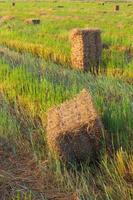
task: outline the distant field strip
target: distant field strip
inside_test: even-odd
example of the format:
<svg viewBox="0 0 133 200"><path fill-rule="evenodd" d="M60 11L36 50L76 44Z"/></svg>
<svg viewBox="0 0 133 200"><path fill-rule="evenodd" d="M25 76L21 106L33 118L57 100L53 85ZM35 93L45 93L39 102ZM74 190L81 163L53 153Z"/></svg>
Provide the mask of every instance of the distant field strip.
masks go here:
<svg viewBox="0 0 133 200"><path fill-rule="evenodd" d="M119 68L121 72L125 71L129 71L131 77L132 77L133 67L133 26L132 22L133 14L133 5L128 6L128 3L119 3L120 9L117 13L114 9L116 4L112 2L112 3L105 2L104 4L95 2L80 2L50 1L48 2L17 2L16 6L12 7L10 3L1 3L0 6L1 12L1 16L4 16L0 20L1 27L0 32L0 44L4 45L10 48L22 53L27 52L31 53L35 56L43 58L62 65L71 67L71 47L69 39L69 32L74 28L97 27L102 30L102 39L104 48L103 52L102 61L99 68L109 70L110 75L112 68L114 74L114 69ZM41 20L41 23L38 25L26 24L25 20L29 18L37 18Z"/></svg>

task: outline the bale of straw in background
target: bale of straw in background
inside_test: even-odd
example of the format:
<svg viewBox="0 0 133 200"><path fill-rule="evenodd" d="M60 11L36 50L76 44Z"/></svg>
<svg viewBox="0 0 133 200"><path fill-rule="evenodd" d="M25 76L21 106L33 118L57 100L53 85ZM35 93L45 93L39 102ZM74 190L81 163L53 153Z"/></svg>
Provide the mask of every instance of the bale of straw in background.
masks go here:
<svg viewBox="0 0 133 200"><path fill-rule="evenodd" d="M16 18L14 16L10 16L6 15L8 16L2 16L0 19L0 23L6 22L12 20Z"/></svg>
<svg viewBox="0 0 133 200"><path fill-rule="evenodd" d="M30 24L37 25L35 24L40 24L40 19L30 18L28 19L27 20L26 18L25 23Z"/></svg>
<svg viewBox="0 0 133 200"><path fill-rule="evenodd" d="M77 162L78 163L84 161L91 161L96 158L98 152L100 147L99 144L100 138L102 134L103 127L100 119L94 107L91 96L85 89L79 93L74 99L65 102L59 106L51 109L47 112L47 138L48 146L51 152L56 156L62 160L67 163Z"/></svg>
<svg viewBox="0 0 133 200"><path fill-rule="evenodd" d="M17 4L14 2L12 2L12 6L15 6Z"/></svg>
<svg viewBox="0 0 133 200"><path fill-rule="evenodd" d="M119 11L120 10L120 6L118 5L115 6L115 11Z"/></svg>
<svg viewBox="0 0 133 200"><path fill-rule="evenodd" d="M87 29L75 29L71 31L70 35L71 47L72 45L71 52L71 58L72 66L75 68L85 70L94 70L98 71L98 68L101 57L102 51L101 32L99 29L95 28L89 28Z"/></svg>
<svg viewBox="0 0 133 200"><path fill-rule="evenodd" d="M46 15L46 12L44 11L40 11L40 16Z"/></svg>

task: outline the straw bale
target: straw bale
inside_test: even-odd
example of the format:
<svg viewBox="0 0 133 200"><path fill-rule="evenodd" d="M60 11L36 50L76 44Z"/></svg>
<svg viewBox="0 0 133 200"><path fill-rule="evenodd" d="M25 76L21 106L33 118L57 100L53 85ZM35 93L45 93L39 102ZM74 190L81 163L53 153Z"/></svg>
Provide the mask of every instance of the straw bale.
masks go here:
<svg viewBox="0 0 133 200"><path fill-rule="evenodd" d="M64 8L64 6L60 5L58 5L57 8Z"/></svg>
<svg viewBox="0 0 133 200"><path fill-rule="evenodd" d="M3 16L0 18L0 22L4 22L15 19L15 17L14 16L10 16L6 15L8 16Z"/></svg>
<svg viewBox="0 0 133 200"><path fill-rule="evenodd" d="M25 23L30 24L37 25L35 24L40 24L40 19L30 18L28 19L27 20L26 18Z"/></svg>
<svg viewBox="0 0 133 200"><path fill-rule="evenodd" d="M12 6L15 6L15 2L12 2Z"/></svg>
<svg viewBox="0 0 133 200"><path fill-rule="evenodd" d="M93 105L92 99L90 94L85 90L83 90L73 99L62 104L61 105L51 109L47 113L47 140L50 151L55 155L64 161L69 163L73 162L90 161L96 158L96 156L99 151L99 143L102 132L102 124L100 119Z"/></svg>
<svg viewBox="0 0 133 200"><path fill-rule="evenodd" d="M115 11L119 11L120 10L120 6L118 5L115 6Z"/></svg>
<svg viewBox="0 0 133 200"><path fill-rule="evenodd" d="M71 49L71 58L72 66L77 69L88 70L86 71L91 70L89 71L96 69L97 71L101 57L102 52L101 33L100 29L94 28L89 28L87 29L74 29L70 34L70 39L72 48Z"/></svg>
<svg viewBox="0 0 133 200"><path fill-rule="evenodd" d="M42 16L47 14L46 13L45 11L40 11L40 15Z"/></svg>

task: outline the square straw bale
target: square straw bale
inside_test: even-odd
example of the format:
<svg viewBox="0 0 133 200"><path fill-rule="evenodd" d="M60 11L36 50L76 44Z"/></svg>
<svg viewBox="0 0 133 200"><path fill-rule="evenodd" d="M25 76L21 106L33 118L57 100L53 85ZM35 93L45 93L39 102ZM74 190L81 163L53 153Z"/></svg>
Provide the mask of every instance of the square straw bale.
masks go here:
<svg viewBox="0 0 133 200"><path fill-rule="evenodd" d="M27 20L26 18L25 23L30 24L37 25L35 24L40 24L40 19L30 18L28 19Z"/></svg>
<svg viewBox="0 0 133 200"><path fill-rule="evenodd" d="M86 29L76 29L72 30L70 34L71 50L71 61L72 65L74 68L83 70L88 71L98 71L99 64L101 59L102 51L101 33L100 29L94 28L88 28Z"/></svg>
<svg viewBox="0 0 133 200"><path fill-rule="evenodd" d="M64 161L69 163L74 162L89 161L95 159L96 156L99 150L99 143L103 128L101 121L97 113L93 104L91 96L85 89L79 93L74 99L67 101L62 104L61 105L51 109L47 113L47 140L50 151L55 155L60 158Z"/></svg>

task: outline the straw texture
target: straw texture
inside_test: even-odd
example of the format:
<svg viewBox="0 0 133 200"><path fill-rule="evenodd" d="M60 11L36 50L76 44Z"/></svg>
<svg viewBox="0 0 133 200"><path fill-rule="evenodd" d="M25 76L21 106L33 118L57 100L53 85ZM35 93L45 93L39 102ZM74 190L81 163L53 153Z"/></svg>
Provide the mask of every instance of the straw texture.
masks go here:
<svg viewBox="0 0 133 200"><path fill-rule="evenodd" d="M72 65L73 67L78 69L94 71L95 69L97 72L102 52L101 33L100 29L95 28L91 28L89 29L75 29L71 31L70 35L71 47L72 45L71 52L71 59Z"/></svg>
<svg viewBox="0 0 133 200"><path fill-rule="evenodd" d="M91 97L87 90L83 90L73 99L64 103L57 107L50 109L47 114L47 140L50 151L60 158L66 162L71 162L75 161L78 162L95 159L96 154L99 150L99 142L102 131L102 124L100 119L93 105Z"/></svg>

